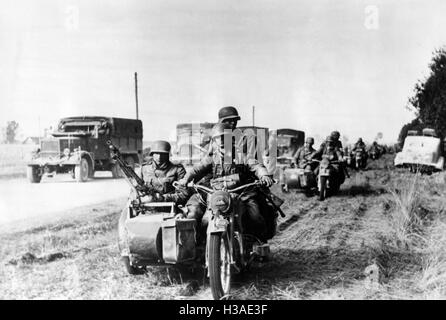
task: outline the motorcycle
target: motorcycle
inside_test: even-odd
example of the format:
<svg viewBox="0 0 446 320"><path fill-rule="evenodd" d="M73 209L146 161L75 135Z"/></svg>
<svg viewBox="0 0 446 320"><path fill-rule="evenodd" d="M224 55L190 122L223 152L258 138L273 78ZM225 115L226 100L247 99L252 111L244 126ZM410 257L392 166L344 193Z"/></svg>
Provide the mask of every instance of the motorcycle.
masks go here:
<svg viewBox="0 0 446 320"><path fill-rule="evenodd" d="M380 156L381 155L380 151L375 148L372 148L369 152L369 157L373 160L377 160Z"/></svg>
<svg viewBox="0 0 446 320"><path fill-rule="evenodd" d="M323 159L320 161L318 177L317 184L318 182L319 200L325 200L327 196L333 195L337 193L341 185L340 176L341 173L337 171L337 169L332 165L337 164L342 165L341 161L330 161L327 156L323 156ZM343 168L338 168L341 170Z"/></svg>
<svg viewBox="0 0 446 320"><path fill-rule="evenodd" d="M211 184L211 188L198 184L190 183L188 186L207 194L207 217L209 217L206 233L202 238L207 241L196 241L202 234L197 234L201 228L197 227L195 219L184 218L187 214L187 209L172 202L153 202L155 194L146 188L142 180L122 158L117 148L109 142L113 154L113 158L119 163L127 180L135 193L121 214L118 224L118 246L122 260L128 273L133 274L141 274L147 266L169 266L195 268L201 267L204 260L214 300L226 297L230 293L231 281L233 276L246 270L256 258L263 260L267 259L270 252L269 245L245 231L239 204L244 193L255 188L266 198L264 210L271 209L268 216L263 216L270 227L267 238L270 239L276 234L278 213L285 216L279 206L284 202L262 187L263 183L258 180L235 188L239 180L238 174L216 179ZM175 181L172 185L176 188L183 188Z"/></svg>
<svg viewBox="0 0 446 320"><path fill-rule="evenodd" d="M356 149L354 153L355 157L355 167L358 171L358 169L363 169L366 167L367 161L367 155L365 149L361 148L357 149Z"/></svg>
<svg viewBox="0 0 446 320"><path fill-rule="evenodd" d="M223 184L218 188L213 185L212 189L201 185L191 183L187 186L195 187L196 192L202 191L208 195L207 217L209 218L206 235L206 241L205 258L211 290L214 299L221 299L228 296L230 292L232 278L235 274L239 274L246 270L256 258L264 259L268 257L270 252L269 245L262 242L254 236L245 232L245 226L242 222L242 216L239 210L240 199L245 192L264 185L259 181L252 182L238 187L229 187L234 182L230 179L223 180ZM277 224L277 214L274 214L273 218L272 229L270 233L271 238L275 235ZM283 212L274 203L273 207L279 211L283 217Z"/></svg>
<svg viewBox="0 0 446 320"><path fill-rule="evenodd" d="M345 155L346 162L347 166L351 167L353 163L352 155L351 152L346 152Z"/></svg>

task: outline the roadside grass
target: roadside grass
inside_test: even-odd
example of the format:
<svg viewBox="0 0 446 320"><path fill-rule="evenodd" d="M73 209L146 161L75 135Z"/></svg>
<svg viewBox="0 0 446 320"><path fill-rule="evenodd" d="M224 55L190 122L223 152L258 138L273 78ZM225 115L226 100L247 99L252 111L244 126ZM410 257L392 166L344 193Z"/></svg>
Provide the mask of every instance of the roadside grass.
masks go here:
<svg viewBox="0 0 446 320"><path fill-rule="evenodd" d="M424 298L429 299L446 299L446 224L444 220L444 216L440 216L430 229L430 235L427 241L426 248L427 256L423 264L423 271L418 285L423 291Z"/></svg>
<svg viewBox="0 0 446 320"><path fill-rule="evenodd" d="M408 245L410 243L419 235L423 222L419 214L419 208L421 204L421 191L420 174L416 174L403 181L398 181L388 188L393 204L393 209L390 213L390 221L393 227L397 241L404 245Z"/></svg>

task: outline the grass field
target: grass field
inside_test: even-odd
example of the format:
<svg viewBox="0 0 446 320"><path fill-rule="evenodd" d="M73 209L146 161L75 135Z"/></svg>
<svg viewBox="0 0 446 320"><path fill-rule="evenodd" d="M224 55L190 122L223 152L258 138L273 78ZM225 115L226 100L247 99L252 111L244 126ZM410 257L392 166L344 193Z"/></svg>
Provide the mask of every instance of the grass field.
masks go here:
<svg viewBox="0 0 446 320"><path fill-rule="evenodd" d="M293 192L281 195L285 200L283 209L287 216L279 221L279 232L271 242L272 258L270 262L254 265L249 273L235 281L232 294L233 299L446 299L446 186L444 172L427 177L392 168L393 157L389 156L369 164L369 170L362 172L350 172L351 178L346 180L338 195L320 202L316 198ZM179 273L173 268L150 268L144 275L132 276L127 274L120 260L117 245L117 224L121 208L120 203L112 203L82 208L82 214L71 219L68 211L65 218L49 224L23 226L19 229L0 228L0 299L212 299L209 285L200 274Z"/></svg>

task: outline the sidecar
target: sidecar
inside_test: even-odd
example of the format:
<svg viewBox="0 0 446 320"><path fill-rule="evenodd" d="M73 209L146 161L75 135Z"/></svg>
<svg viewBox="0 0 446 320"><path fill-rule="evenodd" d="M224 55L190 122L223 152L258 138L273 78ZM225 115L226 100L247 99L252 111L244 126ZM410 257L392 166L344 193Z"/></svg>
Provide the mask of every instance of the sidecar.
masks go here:
<svg viewBox="0 0 446 320"><path fill-rule="evenodd" d="M137 208L130 201L123 211L122 211L118 227L119 236L118 239L119 250L127 271L131 274L140 274L143 267L151 265L163 265L194 264L196 256L196 223L195 219L175 219L175 215L179 212L177 206L172 202L147 203L139 204Z"/></svg>
<svg viewBox="0 0 446 320"><path fill-rule="evenodd" d="M286 192L290 189L299 189L303 190L308 191L316 187L316 179L314 174L312 170L307 170L303 168L289 167L287 168L283 168L280 178L280 182L282 186L282 191Z"/></svg>

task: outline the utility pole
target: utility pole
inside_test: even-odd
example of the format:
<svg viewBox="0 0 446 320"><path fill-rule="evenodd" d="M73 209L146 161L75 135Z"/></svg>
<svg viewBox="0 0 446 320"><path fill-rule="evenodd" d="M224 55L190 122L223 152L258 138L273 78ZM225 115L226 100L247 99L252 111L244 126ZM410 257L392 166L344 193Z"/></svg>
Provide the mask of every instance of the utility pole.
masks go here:
<svg viewBox="0 0 446 320"><path fill-rule="evenodd" d="M255 126L255 106L252 106L252 126Z"/></svg>
<svg viewBox="0 0 446 320"><path fill-rule="evenodd" d="M137 72L134 73L135 89L135 93L136 109L136 118L138 121L139 117L138 100L138 93L137 76Z"/></svg>
<svg viewBox="0 0 446 320"><path fill-rule="evenodd" d="M40 115L38 117L38 133L39 145L41 141L41 136L42 136L41 132L41 128Z"/></svg>

